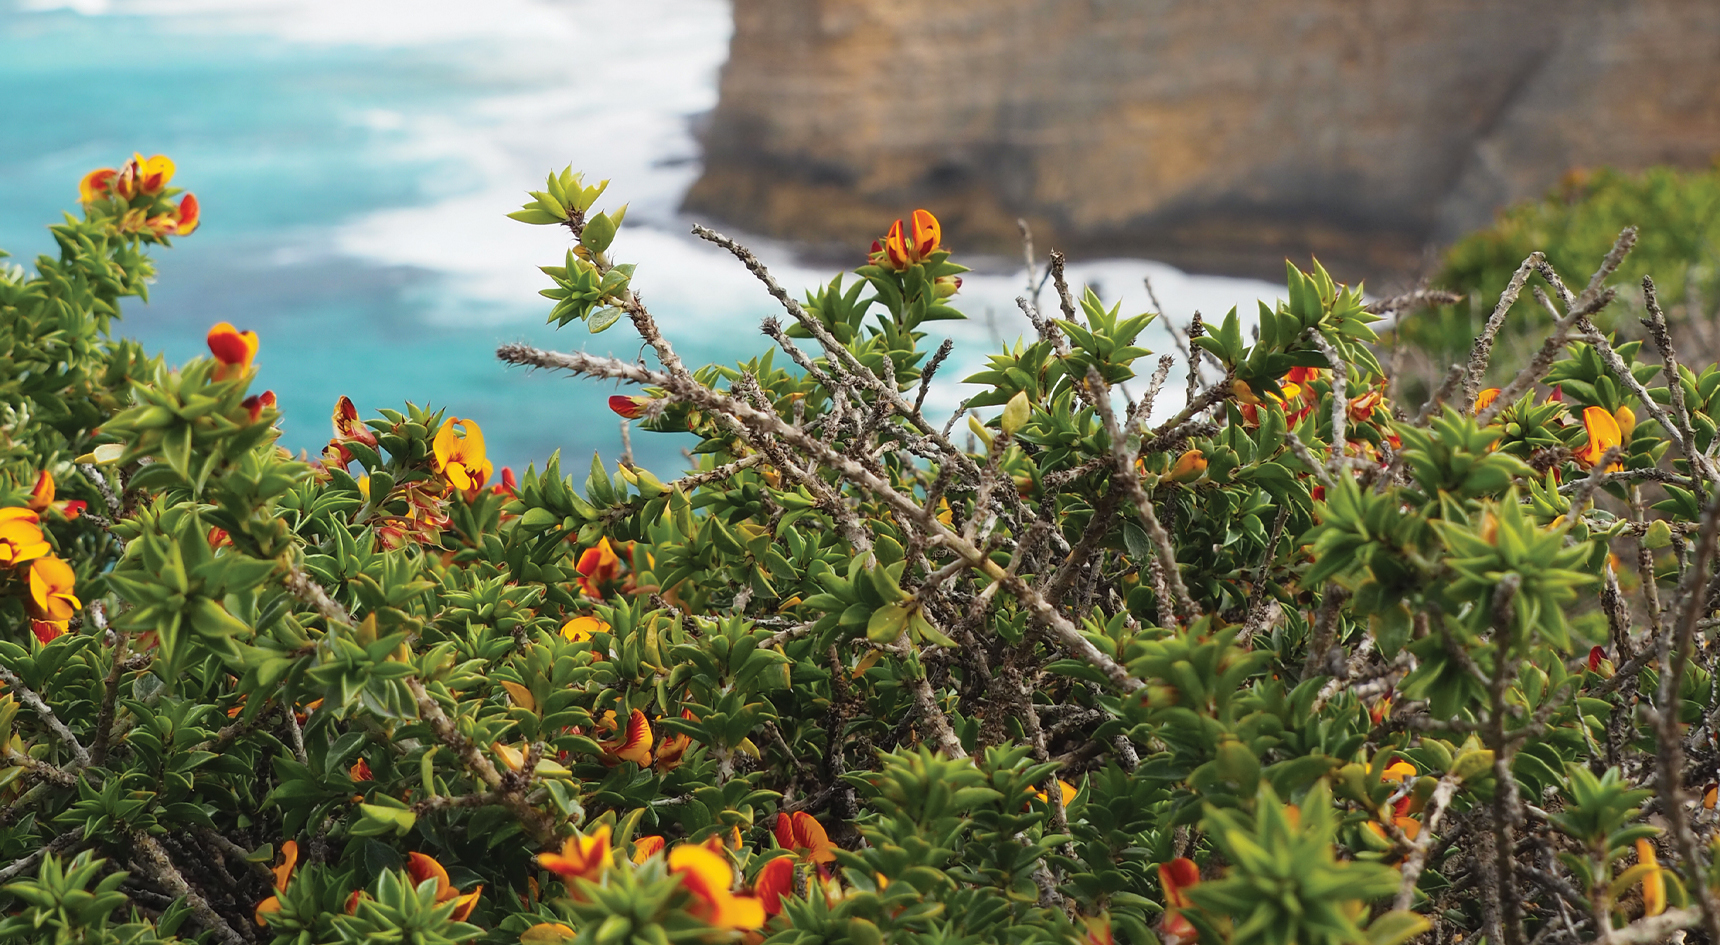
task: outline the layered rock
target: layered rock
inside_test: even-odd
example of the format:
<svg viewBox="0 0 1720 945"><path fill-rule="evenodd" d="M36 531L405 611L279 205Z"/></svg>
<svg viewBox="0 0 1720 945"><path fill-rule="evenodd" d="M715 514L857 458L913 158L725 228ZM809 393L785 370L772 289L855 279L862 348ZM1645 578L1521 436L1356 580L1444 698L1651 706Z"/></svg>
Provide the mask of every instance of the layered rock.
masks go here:
<svg viewBox="0 0 1720 945"><path fill-rule="evenodd" d="M1413 271L1431 245L1483 223L1504 203L1541 193L1572 167L1707 164L1720 149L1720 3L1706 0L946 0L734 0L735 34L706 143L705 172L687 197L688 208L765 234L853 246L916 205L934 209L957 247L1004 251L1016 244L1016 218L1026 217L1044 244L1086 253L1141 253L1204 271L1280 273L1284 256L1316 255L1367 273Z"/></svg>

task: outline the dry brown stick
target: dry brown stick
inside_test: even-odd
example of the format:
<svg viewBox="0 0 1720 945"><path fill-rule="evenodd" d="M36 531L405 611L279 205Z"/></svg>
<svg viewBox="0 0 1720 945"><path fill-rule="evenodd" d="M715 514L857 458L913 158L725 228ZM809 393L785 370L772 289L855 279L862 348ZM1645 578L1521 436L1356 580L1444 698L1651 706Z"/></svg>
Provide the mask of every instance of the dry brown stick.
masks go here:
<svg viewBox="0 0 1720 945"><path fill-rule="evenodd" d="M54 736L62 742L72 754L76 768L81 769L90 763L90 754L69 729L39 695L10 670L0 664L0 680L23 705L33 711Z"/></svg>
<svg viewBox="0 0 1720 945"><path fill-rule="evenodd" d="M154 837L141 830L130 830L128 834L137 857L136 862L145 874L160 884L173 896L184 899L199 923L229 945L242 945L246 940L223 918L216 912L202 895L192 888L170 859L166 851Z"/></svg>
<svg viewBox="0 0 1720 945"><path fill-rule="evenodd" d="M1306 337L1327 359L1331 369L1331 419L1330 452L1327 464L1329 472L1334 478L1346 465L1348 407L1347 392L1348 366L1316 326L1307 330Z"/></svg>
<svg viewBox="0 0 1720 945"><path fill-rule="evenodd" d="M95 735L90 751L90 764L99 767L104 763L111 741L120 681L125 667L129 636L124 630L115 631L115 642L110 654L112 665L104 681L103 698L97 717Z"/></svg>
<svg viewBox="0 0 1720 945"><path fill-rule="evenodd" d="M1468 375L1463 364L1452 364L1441 384L1434 394L1420 409L1413 425L1424 428L1436 411L1450 399L1459 384ZM1470 406L1475 401L1471 397Z"/></svg>
<svg viewBox="0 0 1720 945"><path fill-rule="evenodd" d="M1005 574L986 552L943 523L854 458L838 452L805 431L786 423L778 416L693 382L682 381L638 365L580 352L549 352L518 343L499 346L497 356L508 363L563 370L595 377L620 378L665 388L669 395L709 411L726 413L755 432L755 437L774 437L809 455L857 487L877 497L901 517L911 520L930 535L930 542L948 548L1023 602L1037 619L1049 626L1062 647L1072 656L1094 665L1118 688L1131 692L1145 684L1110 657L1098 650L1065 615L1018 576Z"/></svg>
<svg viewBox="0 0 1720 945"><path fill-rule="evenodd" d="M1649 329L1656 346L1662 355L1663 373L1667 380L1670 402L1677 427L1687 447L1693 451L1697 445L1682 384L1682 373L1675 348L1672 342L1665 317L1658 302L1656 288L1652 278L1645 276L1642 282L1645 298L1645 305L1650 317L1642 321ZM1712 467L1705 455L1702 461L1703 466Z"/></svg>
<svg viewBox="0 0 1720 945"><path fill-rule="evenodd" d="M1683 610L1674 634L1663 634L1660 653L1661 665L1668 668L1661 678L1658 702L1659 760L1658 784L1663 816L1667 819L1672 837L1684 863L1686 889L1694 889L1710 942L1720 942L1720 903L1709 887L1700 852L1682 800L1683 742L1680 732L1681 683L1687 668L1697 623L1705 606L1707 573L1713 562L1720 537L1720 493L1705 511L1695 553L1696 557L1681 588Z"/></svg>
<svg viewBox="0 0 1720 945"><path fill-rule="evenodd" d="M1481 333L1475 338L1467 367L1464 383L1465 403L1474 403L1489 364L1496 337L1510 308L1515 304L1528 277L1544 259L1544 255L1537 250L1524 260L1513 274Z"/></svg>
<svg viewBox="0 0 1720 945"><path fill-rule="evenodd" d="M1192 599L1178 569L1174 545L1168 533L1158 518L1150 497L1146 493L1135 470L1135 456L1130 452L1118 426L1110 403L1109 392L1095 369L1090 367L1086 379L1092 402L1096 405L1109 440L1113 461L1113 490L1122 488L1133 502L1151 540L1166 583L1178 611L1187 619L1192 620L1200 615L1200 611Z"/></svg>
<svg viewBox="0 0 1720 945"><path fill-rule="evenodd" d="M1603 912L1597 914L1595 921L1599 922L1605 919L1607 924L1591 945L1653 945L1666 941L1672 932L1697 926L1703 919L1702 911L1694 908L1670 909L1658 915L1637 920L1624 928L1615 930L1610 928L1610 917Z"/></svg>
<svg viewBox="0 0 1720 945"><path fill-rule="evenodd" d="M1545 340L1541 348L1531 360L1496 397L1492 403L1477 415L1477 425L1484 427L1491 423L1502 410L1545 375L1566 343L1568 335L1579 319L1603 307L1613 299L1612 290L1607 290L1587 306L1577 308L1555 323L1554 330Z"/></svg>
<svg viewBox="0 0 1720 945"><path fill-rule="evenodd" d="M83 828L75 828L56 836L50 842L29 855L20 858L0 869L0 883L4 883L31 870L47 855L60 853L75 846L83 837Z"/></svg>

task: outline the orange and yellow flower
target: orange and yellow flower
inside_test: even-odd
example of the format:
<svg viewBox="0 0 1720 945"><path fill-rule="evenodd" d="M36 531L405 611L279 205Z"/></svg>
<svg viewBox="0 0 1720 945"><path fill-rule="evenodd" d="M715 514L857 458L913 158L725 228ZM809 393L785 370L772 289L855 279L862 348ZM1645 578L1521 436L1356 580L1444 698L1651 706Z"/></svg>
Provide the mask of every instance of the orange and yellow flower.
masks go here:
<svg viewBox="0 0 1720 945"><path fill-rule="evenodd" d="M1621 446L1623 442L1622 433L1618 421L1612 413L1599 406L1592 406L1585 409L1583 416L1583 424L1588 436L1588 443L1573 454L1578 465L1584 468L1592 468L1613 447ZM1607 472L1623 471L1623 464L1615 462L1607 467Z"/></svg>
<svg viewBox="0 0 1720 945"><path fill-rule="evenodd" d="M1193 904L1186 894L1188 889L1198 884L1200 880L1198 867L1188 858L1180 857L1159 866L1158 870L1165 897L1165 910L1160 927L1170 941L1178 943L1192 941L1198 936L1192 924L1181 913Z"/></svg>
<svg viewBox="0 0 1720 945"><path fill-rule="evenodd" d="M32 620L32 631L35 637L44 645L49 643L68 632L69 621L63 620L56 621L52 620Z"/></svg>
<svg viewBox="0 0 1720 945"><path fill-rule="evenodd" d="M1078 789L1066 781L1059 779L1058 784L1062 801L1065 807L1072 803L1078 794ZM1048 795L1043 791L1036 789L1032 792L1041 803L1049 803Z"/></svg>
<svg viewBox="0 0 1720 945"><path fill-rule="evenodd" d="M1472 413L1478 414L1491 406L1501 392L1499 388L1494 387L1485 389L1479 392L1476 398Z"/></svg>
<svg viewBox="0 0 1720 945"><path fill-rule="evenodd" d="M480 489L493 471L493 465L486 457L482 430L474 420L449 417L443 424L432 441L437 469L453 487L471 496ZM456 426L462 431L460 435L455 434Z"/></svg>
<svg viewBox="0 0 1720 945"><path fill-rule="evenodd" d="M564 623L560 631L563 637L572 642L587 642L591 640L594 633L608 631L611 626L598 617L590 615L581 615L573 618Z"/></svg>
<svg viewBox="0 0 1720 945"><path fill-rule="evenodd" d="M266 390L262 394L249 396L242 402L242 406L247 410L250 422L254 424L260 421L264 410L274 408L277 403L276 394L271 390Z"/></svg>
<svg viewBox="0 0 1720 945"><path fill-rule="evenodd" d="M211 328L206 339L207 345L219 363L214 375L214 380L223 381L244 375L250 370L259 347L258 336L252 331L241 332L230 323L221 322Z"/></svg>
<svg viewBox="0 0 1720 945"><path fill-rule="evenodd" d="M799 857L812 863L819 864L835 862L834 847L821 823L809 814L798 811L792 814L780 812L772 830L780 846L795 853Z"/></svg>
<svg viewBox="0 0 1720 945"><path fill-rule="evenodd" d="M1202 451L1198 449L1190 449L1181 454L1166 475L1166 479L1173 482L1186 483L1198 478L1205 472L1208 464Z"/></svg>
<svg viewBox="0 0 1720 945"><path fill-rule="evenodd" d="M1380 408L1383 403L1383 391L1377 387L1369 390L1358 396L1349 400L1347 406L1347 414L1351 422L1361 423L1369 421L1376 410Z"/></svg>
<svg viewBox="0 0 1720 945"><path fill-rule="evenodd" d="M871 244L870 260L873 264L901 271L928 258L941 247L941 225L933 214L923 209L918 209L911 215L911 224L906 230L901 219L896 220L885 237Z"/></svg>
<svg viewBox="0 0 1720 945"><path fill-rule="evenodd" d="M54 621L66 621L82 606L75 594L75 574L71 566L59 557L34 558L29 565L30 612L38 619Z"/></svg>
<svg viewBox="0 0 1720 945"><path fill-rule="evenodd" d="M766 915L763 902L755 896L734 894L732 890L735 878L733 869L722 855L695 844L682 844L669 853L668 864L671 873L679 876L691 899L685 907L688 913L708 925L719 929L756 930L764 924Z"/></svg>
<svg viewBox="0 0 1720 945"><path fill-rule="evenodd" d="M173 161L165 156L158 154L146 159L139 153L135 153L132 160L126 167L131 170L138 190L147 195L156 195L163 191L174 175L176 167Z"/></svg>
<svg viewBox="0 0 1720 945"><path fill-rule="evenodd" d="M644 415L646 409L653 400L649 397L634 395L612 395L608 401L609 408L615 413L624 418L631 419L637 419Z"/></svg>
<svg viewBox="0 0 1720 945"><path fill-rule="evenodd" d="M421 885L427 881L435 880L435 902L440 905L451 901L456 904L450 918L455 921L464 921L475 908L484 887L480 883L472 892L463 894L453 886L444 867L434 858L418 852L410 852L408 856L406 869L416 885Z"/></svg>
<svg viewBox="0 0 1720 945"><path fill-rule="evenodd" d="M118 171L113 168L99 168L91 171L82 178L79 184L80 201L87 205L107 196L111 189Z"/></svg>
<svg viewBox="0 0 1720 945"><path fill-rule="evenodd" d="M1644 904L1644 916L1656 916L1665 911L1666 903L1665 881L1659 868L1655 850L1651 842L1646 839L1638 839L1635 844L1638 855L1638 865L1647 865L1654 868L1644 874L1641 882L1642 896Z"/></svg>
<svg viewBox="0 0 1720 945"><path fill-rule="evenodd" d="M662 851L666 845L665 837L657 835L649 835L635 838L633 844L632 861L637 864L642 864L651 857Z"/></svg>
<svg viewBox="0 0 1720 945"><path fill-rule="evenodd" d="M298 847L295 841L287 840L282 846L282 862L271 870L274 877L274 888L278 893L285 890L292 875L298 859ZM261 926L265 925L264 915L281 911L281 904L277 895L269 897L258 904L254 911L254 919L257 925Z"/></svg>
<svg viewBox="0 0 1720 945"><path fill-rule="evenodd" d="M86 503L81 500L56 500L56 487L54 479L50 472L43 470L39 474L27 506L39 515L44 514L52 510L68 521L76 519L86 508Z"/></svg>
<svg viewBox="0 0 1720 945"><path fill-rule="evenodd" d="M200 205L194 194L187 193L173 212L160 214L148 218L144 224L158 236L167 236L171 235L188 236L198 227L200 220Z"/></svg>
<svg viewBox="0 0 1720 945"><path fill-rule="evenodd" d="M682 733L671 733L666 736L656 750L653 764L658 771L666 773L678 767L687 751L691 746L692 740L690 736ZM682 709L681 718L690 721L698 721L691 709Z"/></svg>
<svg viewBox="0 0 1720 945"><path fill-rule="evenodd" d="M602 598L602 585L616 579L620 575L621 561L606 537L602 538L597 545L581 552L576 564L580 584L587 597Z"/></svg>
<svg viewBox="0 0 1720 945"><path fill-rule="evenodd" d="M571 893L575 890L574 881L581 879L592 882L598 882L611 862L611 827L605 824L599 826L588 835L577 834L565 839L560 853L544 853L537 856L537 864L561 877Z"/></svg>
<svg viewBox="0 0 1720 945"><path fill-rule="evenodd" d="M786 856L779 856L767 862L760 871L754 883L754 891L761 903L766 916L775 916L783 911L782 896L796 894L794 858Z"/></svg>
<svg viewBox="0 0 1720 945"><path fill-rule="evenodd" d="M649 767L652 761L653 734L647 717L640 709L633 709L630 714L625 729L617 738L601 743L607 759L612 765L623 761L631 761L642 768ZM612 731L618 726L613 711L605 713L602 725Z"/></svg>
<svg viewBox="0 0 1720 945"><path fill-rule="evenodd" d="M48 554L51 549L41 530L37 513L27 508L0 508L0 566L16 566Z"/></svg>

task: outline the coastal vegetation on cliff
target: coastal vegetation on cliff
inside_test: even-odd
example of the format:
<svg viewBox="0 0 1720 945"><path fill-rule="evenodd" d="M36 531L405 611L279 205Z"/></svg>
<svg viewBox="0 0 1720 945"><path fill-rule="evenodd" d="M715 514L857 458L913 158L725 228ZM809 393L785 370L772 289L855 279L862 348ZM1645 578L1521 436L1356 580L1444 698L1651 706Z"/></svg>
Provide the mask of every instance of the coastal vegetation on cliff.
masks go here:
<svg viewBox="0 0 1720 945"><path fill-rule="evenodd" d="M782 305L758 357L738 365L684 365L614 253L626 211L572 169L552 175L514 219L567 230L572 245L545 273L553 323L638 334L638 361L504 344L500 361L538 370L546 398L572 377L627 385L609 405L636 433L685 435L691 467L675 475L600 456L578 480L553 456L521 473L493 466L477 419L420 406L332 405L332 438L317 458L282 451L274 395L251 389L270 340L227 321L208 330L208 355L171 367L115 333L123 299L145 295L153 249L194 233L201 214L166 157L141 157L84 178L80 213L51 228L61 251L0 280L0 855L0 942L445 943L1154 943L1655 942L1676 932L1719 942L1713 634L1720 608L1720 367L1682 361L1649 278L1638 287L1648 341L1623 341L1599 327L1639 235L1627 229L1587 260L1533 254L1512 268L1465 356L1424 404L1399 402L1374 326L1438 296L1369 300L1316 265L1287 267L1284 301L1175 332L1180 351L1155 355L1136 342L1161 313L1130 314L1068 284L1053 253L1048 306L1020 300L1036 334L995 353L953 417L927 417L922 405L950 350L935 323L960 317L961 272L932 211L889 224L854 271L795 297L741 244L698 227ZM1553 320L1530 354L1495 366L1492 351L1525 291L1544 293Z"/></svg>

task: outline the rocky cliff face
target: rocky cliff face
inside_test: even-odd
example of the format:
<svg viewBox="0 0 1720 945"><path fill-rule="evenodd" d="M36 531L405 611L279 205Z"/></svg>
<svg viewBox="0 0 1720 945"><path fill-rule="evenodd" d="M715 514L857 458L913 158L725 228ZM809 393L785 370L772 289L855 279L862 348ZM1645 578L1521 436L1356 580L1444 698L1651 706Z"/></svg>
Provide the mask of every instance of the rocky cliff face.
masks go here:
<svg viewBox="0 0 1720 945"><path fill-rule="evenodd" d="M938 0L734 0L736 30L707 139L706 170L687 198L687 208L766 234L855 246L916 205L937 211L957 248L1004 251L1015 245L1017 216L1033 224L1041 247L1149 255L1208 272L1281 273L1283 257L1316 254L1360 274L1403 273L1419 268L1428 247L1480 224L1506 202L1542 193L1569 169L1589 166L1706 165L1720 150L1720 3L1715 0Z"/></svg>

